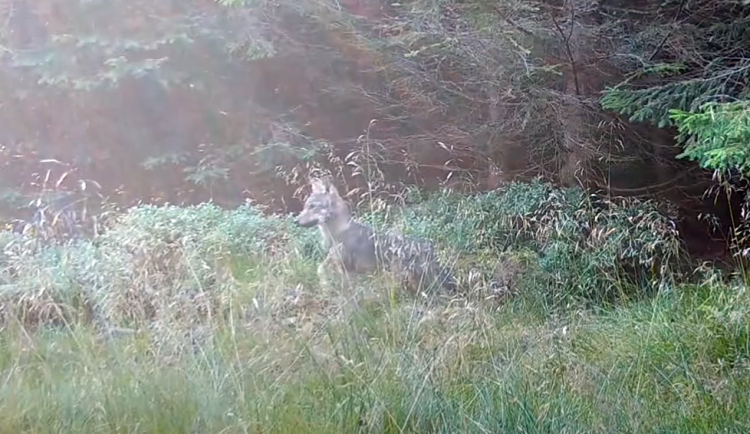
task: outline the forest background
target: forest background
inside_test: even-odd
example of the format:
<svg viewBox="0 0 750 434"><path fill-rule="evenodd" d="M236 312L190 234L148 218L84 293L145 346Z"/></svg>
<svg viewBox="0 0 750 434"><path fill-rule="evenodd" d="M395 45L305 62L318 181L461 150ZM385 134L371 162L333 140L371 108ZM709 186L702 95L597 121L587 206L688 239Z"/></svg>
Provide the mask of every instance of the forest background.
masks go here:
<svg viewBox="0 0 750 434"><path fill-rule="evenodd" d="M517 432L619 432L750 433L750 295L747 272L747 176L750 169L750 5L741 0L0 0L0 219L8 225L0 232L0 432L160 433ZM329 173L365 223L430 238L459 282L459 294L407 294L382 275L339 290L321 287L315 270L323 257L317 232L293 225L310 176Z"/></svg>
<svg viewBox="0 0 750 434"><path fill-rule="evenodd" d="M9 217L48 191L80 194L86 179L88 201L98 194L123 208L138 203L194 204L208 200L230 208L250 199L275 211L299 211L298 188L311 171L324 169L337 175L345 188L385 198L411 185L433 190L441 185L463 191L491 190L508 181L541 177L564 187L579 186L603 195L648 197L667 202L693 252L711 257L726 249L729 227L738 226L742 195L716 194L715 186L741 186L747 163L747 8L739 1L382 1L134 1L3 1L1 103L0 113L5 214ZM377 168L381 182L374 186L372 172L360 177L363 167ZM709 214L725 227L718 233L710 233Z"/></svg>

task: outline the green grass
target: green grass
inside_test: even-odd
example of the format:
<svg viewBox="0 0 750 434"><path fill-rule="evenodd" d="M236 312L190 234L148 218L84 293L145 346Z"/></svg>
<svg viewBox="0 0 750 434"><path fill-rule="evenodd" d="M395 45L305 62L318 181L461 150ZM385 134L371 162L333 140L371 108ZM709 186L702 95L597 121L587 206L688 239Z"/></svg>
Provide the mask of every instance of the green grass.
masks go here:
<svg viewBox="0 0 750 434"><path fill-rule="evenodd" d="M128 335L105 337L90 326L71 324L67 327L30 329L9 323L0 338L0 432L17 433L308 433L491 432L556 433L670 432L681 433L750 432L750 364L750 296L742 287L730 288L716 284L682 288L668 295L603 312L543 313L523 295L503 304L464 300L442 301L402 297L396 301L371 291L357 309L344 309L329 296L307 295L308 300L283 301L284 286L258 285L255 271L242 284L246 289L244 314L217 316L204 322L163 324Z"/></svg>
<svg viewBox="0 0 750 434"><path fill-rule="evenodd" d="M16 234L0 234L0 433L641 433L750 433L750 296L744 284L727 285L707 274L702 285L670 285L677 254L673 255L674 233L657 231L664 221L653 212L614 206L599 214L588 208L571 213L562 196L545 190L536 195L497 194L468 199L437 197L431 208L403 218L409 232L436 238L441 246L452 246L484 227L484 244L465 244L455 270L467 294L451 299L403 294L381 279L365 279L343 290L321 289L315 271L322 256L316 231L305 231L281 216L268 217L251 207L228 211L212 206L133 208L97 239L50 247ZM533 198L539 213L518 212L505 222L492 217L514 197ZM456 213L448 198L464 208L459 227L438 213ZM655 274L653 257L670 266ZM525 238L517 243L503 234L523 232ZM627 280L627 269L642 278ZM605 297L623 291L626 297ZM594 230L581 231L592 221Z"/></svg>

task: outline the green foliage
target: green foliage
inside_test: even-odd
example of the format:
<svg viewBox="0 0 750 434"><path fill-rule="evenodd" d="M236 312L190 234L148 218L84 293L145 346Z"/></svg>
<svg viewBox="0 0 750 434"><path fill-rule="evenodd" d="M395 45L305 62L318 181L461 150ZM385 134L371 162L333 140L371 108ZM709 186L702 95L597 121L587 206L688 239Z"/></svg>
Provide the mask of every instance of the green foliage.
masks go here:
<svg viewBox="0 0 750 434"><path fill-rule="evenodd" d="M106 177L112 165L127 164L118 174L139 176L138 165L161 169L147 173L154 187L137 193L163 199L166 192L202 199L208 197L235 200L248 185L267 187L282 170L291 177L304 172L309 161L308 150L298 142L313 141L315 133L336 141L342 156L352 151L337 125L351 125L345 134L351 140L370 118L379 118L388 178L419 179L420 164L434 156L425 143L443 143L446 161L460 154L471 155L479 171L488 162L517 154L503 143L518 143L529 157L506 163L509 168L533 162L545 172L557 167L571 137L591 145L579 163L605 159L604 129L587 128L600 116L569 95L571 78L580 79L587 95L603 77L583 77L596 70L611 72L619 59L626 58L644 66L625 82L633 87L620 86L605 94L604 105L638 119L668 126L670 108L691 112L708 100L736 96L747 78L746 29L744 15L725 19L736 7L722 1L714 6L703 0L687 8L647 0L638 20L605 4L570 11L537 2L435 1L413 0L386 5L305 0L130 1L24 0L30 20L45 24L43 30L15 41L12 31L3 33L2 47L10 61L4 89L19 98L5 105L9 142L42 141L47 149L25 155L59 152L78 166L84 160ZM36 140L37 128L26 124L14 108L23 99L27 111L59 122ZM9 15L8 27L28 25L17 13ZM637 145L624 141L622 153L632 157ZM580 46L574 59L566 59L566 45ZM112 180L111 184L137 190L128 180ZM709 5L717 18L702 16ZM393 165L406 165L407 171L390 170ZM207 142L217 149L194 149ZM246 163L257 156L259 168ZM263 182L248 182L247 173ZM573 32L580 24L586 32Z"/></svg>
<svg viewBox="0 0 750 434"><path fill-rule="evenodd" d="M740 101L726 104L713 103L704 105L696 112L687 112L679 110L671 110L671 118L678 127L679 138L684 145L686 150L677 157L697 161L703 168L724 172L738 170L745 175L750 174L750 101Z"/></svg>
<svg viewBox="0 0 750 434"><path fill-rule="evenodd" d="M603 107L629 116L630 121L652 123L661 128L676 126L679 131L678 138L685 148L678 158L684 158L699 162L706 169L722 171L739 170L746 174L748 167L746 146L747 136L747 95L746 84L750 78L750 67L747 50L750 34L747 30L748 20L732 2L718 2L713 6L698 1L696 9L714 7L714 20L706 21L700 13L687 13L681 26L665 25L660 20L664 18L658 15L653 25L645 25L636 35L645 42L641 50L628 55L641 55L641 66L632 71L627 79L618 85L605 91L601 101ZM684 10L681 5L676 11L678 17Z"/></svg>
<svg viewBox="0 0 750 434"><path fill-rule="evenodd" d="M746 67L737 71L723 71L710 77L684 80L666 84L640 89L630 89L619 87L607 89L601 99L601 103L604 108L628 115L631 122L651 122L662 128L674 125L670 115L670 110L677 110L691 112L696 111L704 104L715 99L722 98L731 93L731 88L735 80L744 80L750 77Z"/></svg>
<svg viewBox="0 0 750 434"><path fill-rule="evenodd" d="M179 81L175 75L160 74L162 67L168 58L158 53L163 50L165 46L191 44L192 40L177 23L169 23L178 25L174 28L169 29L162 26L153 29L163 34L152 39L142 40L117 38L104 34L93 33L86 25L76 28L71 26L66 33L52 35L45 45L30 51L19 51L13 53L14 66L38 75L38 84L70 90L85 91L107 88L116 88L125 77L141 78L152 74L165 86L172 85ZM101 2L86 2L72 1L68 6L82 16L92 16L91 8L101 9ZM120 21L122 12L116 6L111 17ZM133 59L135 53L140 54L141 59ZM107 15L93 14L101 18Z"/></svg>
<svg viewBox="0 0 750 434"><path fill-rule="evenodd" d="M536 181L532 183L511 183L506 188L476 195L467 198L443 192L426 197L423 201L404 210L399 217L398 225L406 232L429 238L463 253L476 254L487 250L500 254L508 250L530 249L539 255L539 265L549 278L550 290L556 301L568 303L570 299L602 301L647 290L663 284L684 259L678 235L672 223L653 202L630 200L609 200L587 195L579 189L559 189L548 183Z"/></svg>
<svg viewBox="0 0 750 434"><path fill-rule="evenodd" d="M744 283L726 284L718 273L708 272L701 283L610 309L540 309L533 296L566 286L583 292L583 278L598 269L602 284L618 284L608 270L626 263L646 266L660 248L663 263L674 259L667 248L674 241L664 219L649 202L593 200L578 189L562 190L542 182L510 185L501 190L463 198L445 193L409 197L414 203L400 215L364 216L385 226L395 220L409 232L428 234L447 247L455 242L470 254L538 261L548 278L533 281L535 274L523 273L522 292L500 305L463 296L448 301L417 297L400 302L384 296L385 288L348 288L341 294L324 292L311 278L321 257L305 249L318 245L318 231L295 227L288 217L266 215L251 205L228 211L209 204L187 208L143 206L129 210L103 236L58 247L29 246L23 235L0 231L0 305L4 327L0 339L0 432L119 432L133 428L145 433L222 432L315 433L362 432L633 432L745 432L750 409L747 368L750 361L750 292ZM353 296L359 298L357 308L345 308ZM91 326L104 321L104 330Z"/></svg>
<svg viewBox="0 0 750 434"><path fill-rule="evenodd" d="M5 233L2 266L5 288L0 296L8 306L19 306L22 313L38 319L87 315L109 324L144 320L164 322L177 315L195 315L196 298L205 304L203 311L222 308L226 299L241 290L234 278L243 280L242 274L273 270L274 276L301 284L315 284L317 277L309 271L323 258L318 231L298 227L287 217L264 215L260 208L248 205L230 211L208 204L186 208L144 206L133 208L118 218L105 233L94 238L52 246L33 241L29 236ZM681 259L677 235L669 222L651 203L634 201L600 201L595 206L581 190L562 190L539 181L530 184L514 183L504 189L468 197L439 193L419 199L397 216L380 214L364 215L363 219L432 239L448 254L460 253L463 257L476 258L483 266L497 268L488 259L500 260L509 252L529 252L518 266L538 270L546 288L543 295L562 307L571 303L611 301L622 294L639 295L666 281ZM459 266L456 274L468 273Z"/></svg>
<svg viewBox="0 0 750 434"><path fill-rule="evenodd" d="M299 322L280 328L279 312L253 309L251 318L215 319L206 328L189 321L107 337L85 326L35 331L9 326L0 337L0 371L5 379L0 390L0 432L54 433L58 432L95 433L135 430L142 433L227 432L305 433L491 432L580 433L638 432L745 433L750 409L748 381L750 301L746 287L707 283L698 287L684 287L680 292L609 312L532 318L522 304L510 303L496 312L482 304L435 305L428 301L392 306L387 302L314 321L315 308L309 306ZM284 285L278 285L272 296L283 298Z"/></svg>
<svg viewBox="0 0 750 434"><path fill-rule="evenodd" d="M22 235L6 233L2 265L4 284L0 297L6 306L15 306L28 322L61 321L72 316L93 315L95 321L114 324L140 320L167 321L175 315L200 315L194 312L195 297L208 297L203 301L208 311L222 305L227 295L238 288L223 275L231 271L235 258L242 258L243 267L253 269L270 261L287 262L291 256L302 262L322 257L315 231L304 231L285 218L263 215L260 209L252 206L244 206L232 211L225 211L213 205L205 204L189 208L145 206L129 210L104 234L96 238L55 246L38 245ZM71 299L79 300L72 305Z"/></svg>
<svg viewBox="0 0 750 434"><path fill-rule="evenodd" d="M226 211L212 204L202 204L186 208L171 206L162 207L146 206L131 209L119 219L115 228L103 235L99 241L104 244L141 246L149 250L154 249L156 244L146 247L150 243L180 243L185 247L201 253L224 255L262 255L267 253L281 242L278 237L289 229L293 229L285 219L264 216L259 208L247 205L231 211ZM289 237L300 232L291 231Z"/></svg>
<svg viewBox="0 0 750 434"><path fill-rule="evenodd" d="M220 5L198 1L140 0L87 1L79 0L47 0L32 2L24 0L17 13L9 10L6 24L12 30L0 33L0 45L7 61L0 83L8 103L0 113L4 125L13 125L1 138L7 183L16 186L40 171L38 160L52 155L75 168L88 167L88 175L95 179L109 178L114 171L124 177L143 175L142 169L162 168L147 173L155 190L148 195L174 201L187 190L197 191L193 196L213 196L219 186L223 194L237 200L236 190L225 194L227 184L237 179L236 172L248 172L254 149L269 143L286 142L292 149L299 144L288 137L268 133L279 126L276 113L258 109L243 96L236 100L227 97L225 90L247 85L246 61L274 57L276 48L264 34L264 24L254 17L223 9ZM258 158L259 175L270 179L278 167ZM166 164L177 166L175 173L183 173L179 187L173 184L174 176L164 176ZM112 183L132 188L135 179L121 179ZM113 171L104 160L129 167ZM289 153L277 158L289 163ZM231 119L247 119L233 125ZM13 28L28 30L14 34ZM308 141L302 133L296 138ZM269 152L262 148L255 155ZM216 87L216 79L225 83ZM244 93L228 91L235 96Z"/></svg>
<svg viewBox="0 0 750 434"><path fill-rule="evenodd" d="M183 64L185 51L200 46L225 45L230 53L243 50L254 59L268 58L275 54L270 43L257 35L253 35L254 44L239 39L231 41L230 28L217 17L212 19L202 14L195 3L177 8L168 2L148 2L151 14L144 14L133 1L117 1L97 2L74 0L64 0L63 26L54 28L49 36L32 49L10 50L13 66L36 75L38 84L62 89L88 92L116 89L125 78L151 78L165 87L186 86L196 89L206 86L199 72L186 70Z"/></svg>
<svg viewBox="0 0 750 434"><path fill-rule="evenodd" d="M382 219L379 224L383 225L394 223L406 232L438 241L459 251L473 253L488 249L500 252L511 247L519 247L531 240L530 232L519 219L530 218L539 210L544 202L555 189L551 184L536 181L532 183L511 183L505 188L469 196L465 196L444 191L428 194L416 194L409 198L412 203L398 214L391 214L390 219Z"/></svg>

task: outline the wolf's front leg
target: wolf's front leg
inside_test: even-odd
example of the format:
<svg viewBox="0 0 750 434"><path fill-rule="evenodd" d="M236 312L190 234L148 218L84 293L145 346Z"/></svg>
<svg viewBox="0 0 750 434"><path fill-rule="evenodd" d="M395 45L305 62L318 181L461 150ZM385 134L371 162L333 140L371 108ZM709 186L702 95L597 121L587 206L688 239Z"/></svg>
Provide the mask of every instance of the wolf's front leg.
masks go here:
<svg viewBox="0 0 750 434"><path fill-rule="evenodd" d="M322 263L318 266L317 273L321 287L328 289L340 289L350 286L350 279L341 261L340 253L337 249L333 248Z"/></svg>
<svg viewBox="0 0 750 434"><path fill-rule="evenodd" d="M328 256L325 261L320 264L317 269L317 273L319 281L321 288L328 289L332 288L332 271L328 263Z"/></svg>

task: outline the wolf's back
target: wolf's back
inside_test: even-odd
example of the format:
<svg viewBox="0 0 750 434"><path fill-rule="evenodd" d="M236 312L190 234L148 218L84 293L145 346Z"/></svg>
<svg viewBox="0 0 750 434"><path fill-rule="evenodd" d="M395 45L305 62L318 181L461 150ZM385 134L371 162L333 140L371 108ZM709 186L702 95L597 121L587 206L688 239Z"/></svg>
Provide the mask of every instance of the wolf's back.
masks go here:
<svg viewBox="0 0 750 434"><path fill-rule="evenodd" d="M434 284L446 291L453 293L457 291L458 285L456 279L448 268L444 266L438 258L435 248L431 241L411 236L405 236L402 234L389 233L388 238L388 244L395 260L404 261L408 264L407 267L420 272L425 278L432 279Z"/></svg>
<svg viewBox="0 0 750 434"><path fill-rule="evenodd" d="M439 269L437 278L441 288L446 291L452 293L456 293L458 289L458 283L454 275L450 271L446 266L438 265Z"/></svg>

